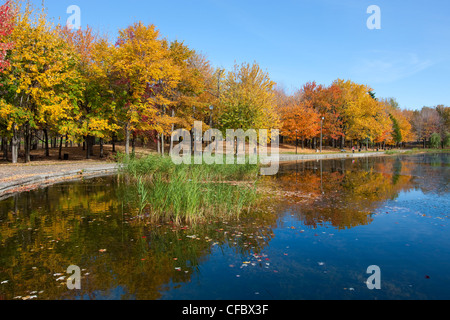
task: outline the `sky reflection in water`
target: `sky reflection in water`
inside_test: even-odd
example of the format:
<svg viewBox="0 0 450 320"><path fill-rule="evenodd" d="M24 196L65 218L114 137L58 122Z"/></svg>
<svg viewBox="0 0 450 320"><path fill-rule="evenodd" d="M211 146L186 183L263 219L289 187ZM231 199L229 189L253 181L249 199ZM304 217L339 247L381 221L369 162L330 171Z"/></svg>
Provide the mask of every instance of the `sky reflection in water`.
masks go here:
<svg viewBox="0 0 450 320"><path fill-rule="evenodd" d="M265 204L239 221L211 221L194 227L137 223L131 216L132 203L123 196L125 185L113 177L59 185L18 195L0 202L0 299L156 299L450 299L450 245L449 216L450 198L448 190L450 158L449 154L421 155L285 164L276 178L265 178L263 185L269 197ZM64 279L66 268L73 263L83 269L82 290L68 291ZM370 264L381 267L381 290L369 290L365 283L369 275L365 272Z"/></svg>

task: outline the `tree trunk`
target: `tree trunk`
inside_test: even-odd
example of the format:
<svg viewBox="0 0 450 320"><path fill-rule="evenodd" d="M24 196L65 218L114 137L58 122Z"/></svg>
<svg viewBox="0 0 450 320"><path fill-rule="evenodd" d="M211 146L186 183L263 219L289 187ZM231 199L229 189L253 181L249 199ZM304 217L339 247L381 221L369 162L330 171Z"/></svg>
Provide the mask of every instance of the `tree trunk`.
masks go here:
<svg viewBox="0 0 450 320"><path fill-rule="evenodd" d="M94 156L94 152L93 148L95 144L95 136L89 136L89 142L88 146L89 154L90 156Z"/></svg>
<svg viewBox="0 0 450 320"><path fill-rule="evenodd" d="M47 129L44 129L43 132L44 132L44 136L45 150L45 156L48 157L49 157L49 148L48 137L48 133Z"/></svg>
<svg viewBox="0 0 450 320"><path fill-rule="evenodd" d="M125 144L125 154L128 155L130 154L129 146L130 140L130 134L129 123L127 123L125 127L125 139L126 137Z"/></svg>
<svg viewBox="0 0 450 320"><path fill-rule="evenodd" d="M157 153L160 154L160 135L161 134L157 133ZM192 149L193 151L193 146Z"/></svg>
<svg viewBox="0 0 450 320"><path fill-rule="evenodd" d="M38 146L37 132L35 131L31 133L30 144L31 142L31 150L37 150Z"/></svg>
<svg viewBox="0 0 450 320"><path fill-rule="evenodd" d="M13 137L11 140L11 144L12 162L14 164L18 162L18 142L19 142L17 129L18 129L16 124L13 124Z"/></svg>
<svg viewBox="0 0 450 320"><path fill-rule="evenodd" d="M8 139L4 137L3 136L2 140L3 156L5 161L9 160L8 159Z"/></svg>
<svg viewBox="0 0 450 320"><path fill-rule="evenodd" d="M170 147L169 154L172 150L173 148L173 144L172 137L171 135L170 142ZM172 122L171 133L172 135L174 131L174 125ZM174 109L172 109L172 117L174 117L175 116L174 111Z"/></svg>
<svg viewBox="0 0 450 320"><path fill-rule="evenodd" d="M24 143L25 159L25 163L26 163L30 162L30 130L28 122L25 126L24 139Z"/></svg>
<svg viewBox="0 0 450 320"><path fill-rule="evenodd" d="M86 152L86 159L89 159L90 158L89 145L89 136L86 136L85 139L84 144L85 148L84 149Z"/></svg>
<svg viewBox="0 0 450 320"><path fill-rule="evenodd" d="M115 147L115 136L116 138L115 133L113 133L112 138L112 152L114 153L116 152Z"/></svg>
<svg viewBox="0 0 450 320"><path fill-rule="evenodd" d="M58 159L61 160L62 160L62 148L63 136L61 135L60 139L59 150L59 154Z"/></svg>
<svg viewBox="0 0 450 320"><path fill-rule="evenodd" d="M103 138L100 138L100 158L103 158L104 157L103 142Z"/></svg>

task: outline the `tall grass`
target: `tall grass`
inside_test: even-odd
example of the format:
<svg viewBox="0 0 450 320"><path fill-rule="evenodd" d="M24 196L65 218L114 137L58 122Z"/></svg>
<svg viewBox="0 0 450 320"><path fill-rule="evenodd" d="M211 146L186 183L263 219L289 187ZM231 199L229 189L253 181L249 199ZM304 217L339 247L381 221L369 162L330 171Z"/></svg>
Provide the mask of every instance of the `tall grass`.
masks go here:
<svg viewBox="0 0 450 320"><path fill-rule="evenodd" d="M258 199L257 187L259 166L251 164L238 165L214 164L188 165L184 164L175 165L169 157L162 157L158 155L152 155L139 159L125 158L121 161L124 165L122 173L130 179L135 191L131 188L128 193L136 193L135 201L139 215L145 214L147 218L153 221L173 221L177 223L194 223L213 218L220 218L224 219L239 218L240 214L251 207Z"/></svg>

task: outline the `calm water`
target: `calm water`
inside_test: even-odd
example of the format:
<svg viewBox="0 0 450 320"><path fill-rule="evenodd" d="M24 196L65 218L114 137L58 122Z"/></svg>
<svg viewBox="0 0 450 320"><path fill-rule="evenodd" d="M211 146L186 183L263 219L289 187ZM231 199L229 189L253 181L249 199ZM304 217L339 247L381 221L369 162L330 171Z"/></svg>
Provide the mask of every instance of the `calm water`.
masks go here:
<svg viewBox="0 0 450 320"><path fill-rule="evenodd" d="M75 183L61 184L15 196L0 202L0 299L277 299L450 299L450 196L449 192L450 154L422 155L295 163L283 166L278 176L264 180L264 187L270 199L264 206L238 221L210 221L194 227L138 223L130 214L130 203L124 195L129 188L114 177L94 179ZM66 286L66 270L69 265L78 265L82 270L82 290L69 291ZM365 272L371 264L381 268L381 290L369 290L365 282L370 275Z"/></svg>

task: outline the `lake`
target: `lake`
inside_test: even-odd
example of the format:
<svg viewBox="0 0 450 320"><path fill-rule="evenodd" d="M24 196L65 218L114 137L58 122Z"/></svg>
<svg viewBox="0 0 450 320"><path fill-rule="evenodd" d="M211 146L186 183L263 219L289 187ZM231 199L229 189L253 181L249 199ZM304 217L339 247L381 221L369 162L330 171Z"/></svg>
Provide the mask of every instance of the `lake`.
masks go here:
<svg viewBox="0 0 450 320"><path fill-rule="evenodd" d="M393 156L291 163L281 165L279 174L274 177L264 177L261 186L265 193L263 204L242 215L238 221L209 221L192 226L167 223L151 224L133 217L126 194L127 185L116 176L59 184L13 196L0 202L0 299L115 299L164 300L229 299L233 300L366 299L450 299L450 196L449 191L450 153ZM80 290L68 290L66 269L71 265L79 266L82 277ZM368 289L368 266L378 266L380 289Z"/></svg>

